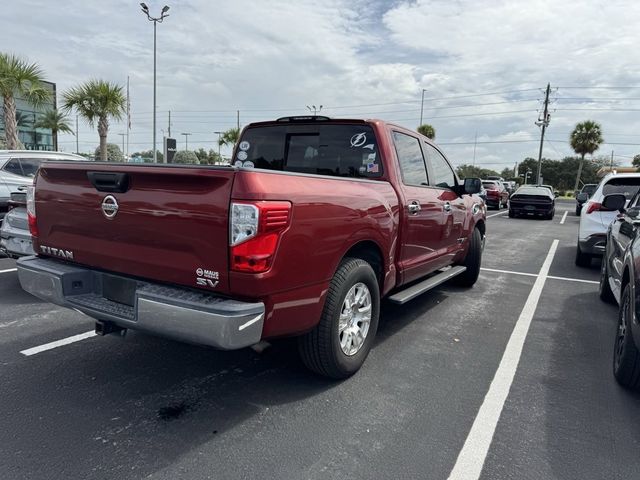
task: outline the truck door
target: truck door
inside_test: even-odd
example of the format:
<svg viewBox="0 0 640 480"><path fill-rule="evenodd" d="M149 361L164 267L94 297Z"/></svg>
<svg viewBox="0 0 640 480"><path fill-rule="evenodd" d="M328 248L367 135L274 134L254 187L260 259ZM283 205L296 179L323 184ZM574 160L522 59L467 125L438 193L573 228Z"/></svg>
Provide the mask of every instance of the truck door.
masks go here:
<svg viewBox="0 0 640 480"><path fill-rule="evenodd" d="M442 206L445 217L440 247L448 263L450 263L459 250L464 247L464 242L468 236L464 231L464 226L467 215L465 201L452 190L457 184L456 178L452 168L442 153L430 143L422 142L426 155L429 177L429 184L438 191L438 200L442 202Z"/></svg>
<svg viewBox="0 0 640 480"><path fill-rule="evenodd" d="M406 283L424 276L441 267L442 261L439 250L441 243L444 215L442 203L438 198L441 192L429 186L425 161L419 139L404 133L393 131L392 135L401 173L402 185L399 185L402 205L401 226L401 242L399 264L402 276L401 283Z"/></svg>

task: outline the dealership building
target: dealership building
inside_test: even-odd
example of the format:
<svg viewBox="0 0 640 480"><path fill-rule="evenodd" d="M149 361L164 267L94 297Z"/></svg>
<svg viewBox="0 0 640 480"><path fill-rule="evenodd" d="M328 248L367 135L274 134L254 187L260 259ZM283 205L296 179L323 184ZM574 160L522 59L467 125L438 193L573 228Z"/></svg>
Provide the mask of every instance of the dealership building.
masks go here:
<svg viewBox="0 0 640 480"><path fill-rule="evenodd" d="M16 115L18 123L18 133L19 139L26 149L35 150L54 150L54 140L52 131L50 129L34 128L33 126L39 114L56 108L56 84L48 82L42 82L43 87L50 91L51 95L44 105L35 108L22 98L16 96L15 100L16 104ZM5 138L4 129L4 114L2 105L0 102L0 138Z"/></svg>

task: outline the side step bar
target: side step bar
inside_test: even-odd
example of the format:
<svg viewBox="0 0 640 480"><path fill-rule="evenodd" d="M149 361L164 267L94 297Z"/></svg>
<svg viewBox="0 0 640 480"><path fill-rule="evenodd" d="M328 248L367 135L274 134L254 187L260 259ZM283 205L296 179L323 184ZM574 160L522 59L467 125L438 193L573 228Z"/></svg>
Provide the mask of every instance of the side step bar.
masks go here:
<svg viewBox="0 0 640 480"><path fill-rule="evenodd" d="M397 304L403 304L451 279L456 276L466 271L466 266L454 266L422 281L394 294L387 299L390 301Z"/></svg>

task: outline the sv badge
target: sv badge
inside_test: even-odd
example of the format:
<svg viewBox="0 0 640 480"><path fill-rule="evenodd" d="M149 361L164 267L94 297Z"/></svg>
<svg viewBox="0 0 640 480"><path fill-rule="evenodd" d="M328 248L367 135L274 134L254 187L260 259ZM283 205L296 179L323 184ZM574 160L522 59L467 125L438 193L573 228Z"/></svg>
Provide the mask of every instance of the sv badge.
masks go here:
<svg viewBox="0 0 640 480"><path fill-rule="evenodd" d="M214 281L210 279L206 278L196 278L197 285L202 286L214 288L218 285L219 281L217 280Z"/></svg>

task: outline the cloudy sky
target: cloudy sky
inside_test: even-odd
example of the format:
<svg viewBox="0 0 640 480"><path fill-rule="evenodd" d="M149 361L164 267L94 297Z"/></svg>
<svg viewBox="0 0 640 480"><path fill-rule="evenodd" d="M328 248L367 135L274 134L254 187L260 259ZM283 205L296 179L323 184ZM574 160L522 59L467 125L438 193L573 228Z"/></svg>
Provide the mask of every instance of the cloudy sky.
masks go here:
<svg viewBox="0 0 640 480"><path fill-rule="evenodd" d="M240 110L240 124L307 112L306 105L323 105L322 112L328 116L382 118L414 129L420 122L422 92L424 88L424 121L436 127L438 141L454 164L473 163L477 164L501 170L528 156L537 157L540 132L536 124L547 82L552 85L551 121L543 156L557 159L571 153L567 137L577 121L592 119L601 122L606 142L598 153L615 156L616 161L627 165L640 148L640 53L638 32L640 4L636 2L572 1L404 1L398 0L248 1L168 0L170 15L158 28L158 138L167 132L167 111L172 110L172 134L184 148L183 132L190 133L189 148L215 148L216 132L236 125L236 111ZM134 0L22 0L3 3L0 27L3 48L39 63L60 91L92 77L124 83L129 75L131 84L132 128L130 132L130 152L152 148L152 27ZM97 132L80 123L80 151L94 150L98 142ZM126 132L125 122L112 124L109 141L120 143L119 133ZM61 149L75 151L75 136L63 135L60 140ZM165 3L149 0L152 13L158 13Z"/></svg>

